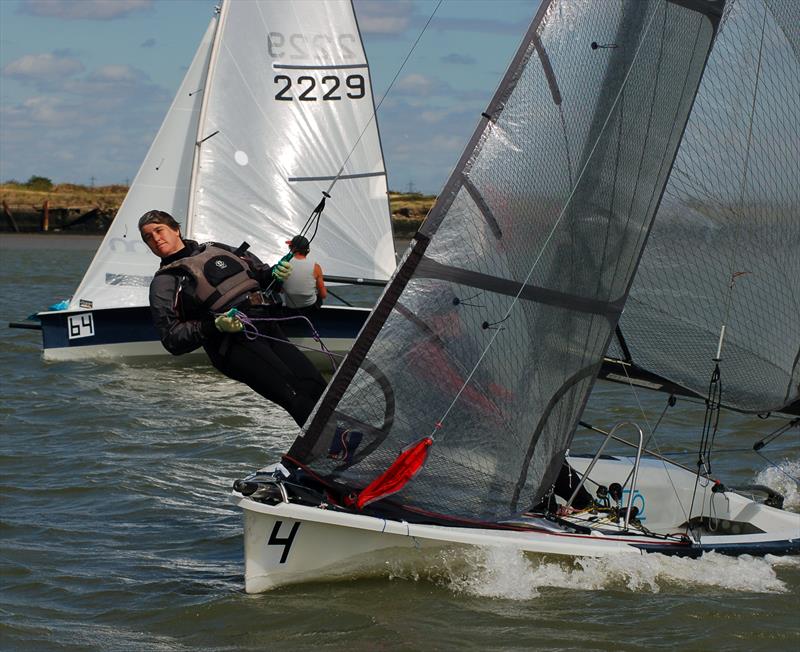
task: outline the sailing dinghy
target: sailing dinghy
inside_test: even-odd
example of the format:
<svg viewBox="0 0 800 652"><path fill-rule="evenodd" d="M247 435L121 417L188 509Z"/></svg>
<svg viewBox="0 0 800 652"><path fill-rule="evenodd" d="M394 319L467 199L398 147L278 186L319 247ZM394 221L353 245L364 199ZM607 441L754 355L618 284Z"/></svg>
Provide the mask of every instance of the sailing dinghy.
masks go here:
<svg viewBox="0 0 800 652"><path fill-rule="evenodd" d="M728 164L712 157L699 159L705 167L684 167L684 153L673 167L678 147L694 147L696 131L718 130L731 79L746 79L752 63L743 48L762 52L781 47L785 61L769 73L772 83L787 75L788 93L798 85L798 5L789 1L730 3L707 0L621 0L599 3L570 0L545 0L448 183L311 417L281 462L235 482L232 498L244 511L245 588L254 593L287 583L335 577L416 549L468 546L507 546L530 552L575 556L659 553L697 557L707 551L759 554L800 553L800 514L780 510L780 496L768 491L764 502L726 487L711 472L707 454L695 470L643 454L644 434L636 424L616 424L594 457L567 456L595 379L613 356L618 374L631 367L640 388L653 353L634 336L630 356L622 355L619 332L644 336L627 317L619 331L617 325L629 294L653 304L670 295L670 275L661 275L661 286L635 285L637 266L659 216L704 221L699 210L676 214L672 203L680 190L661 200L671 172L688 188L715 182L710 169ZM798 396L797 338L760 361L762 369L789 370L785 395L761 389L776 412L796 404ZM661 364L648 376L707 398L711 424L729 398L736 409L754 409L734 394L705 393ZM719 323L691 365L725 379L726 357L718 351ZM631 457L603 455L604 443L624 432L639 433ZM753 121L743 120L752 142L765 137ZM698 87L717 33L718 41L697 99ZM743 40L739 31L751 25L754 11L758 30ZM791 286L797 297L798 276L772 279ZM774 127L789 143L791 122ZM566 469L569 488L557 494ZM750 381L761 381L756 366ZM583 491L591 500L578 506Z"/></svg>
<svg viewBox="0 0 800 652"><path fill-rule="evenodd" d="M327 191L329 196L317 227L309 232L314 255L328 277L344 284L385 284L396 265L383 158L374 109L369 69L350 0L307 0L288 4L282 0L226 0L209 26L164 121L124 201L66 310L40 312L45 360L63 360L97 356L165 355L149 312L148 287L159 263L141 240L136 226L140 215L153 208L165 210L182 222L185 238L237 245L245 240L260 259L273 264L288 252L285 242L300 231ZM369 302L364 306L324 305L314 325L329 350L345 353L369 313ZM297 345L319 350L307 325L299 321L284 323L287 334ZM320 354L316 358L330 366L329 360Z"/></svg>

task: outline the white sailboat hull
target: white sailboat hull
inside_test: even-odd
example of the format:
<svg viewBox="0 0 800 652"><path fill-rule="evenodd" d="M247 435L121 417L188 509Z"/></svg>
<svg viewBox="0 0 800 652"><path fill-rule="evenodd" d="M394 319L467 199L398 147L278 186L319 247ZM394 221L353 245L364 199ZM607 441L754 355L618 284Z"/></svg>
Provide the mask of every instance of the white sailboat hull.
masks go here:
<svg viewBox="0 0 800 652"><path fill-rule="evenodd" d="M800 553L800 514L769 507L732 491L712 492L708 481L695 487L695 475L676 467L668 470L681 502L696 491L695 514L702 508L702 517L712 517L715 531L696 532L685 538L664 536L686 530L678 528L685 516L671 512L675 496L670 485L663 483L664 464L657 460L643 460L634 505L639 506L648 530L633 526L626 532L619 523L593 521L590 514L575 514L558 523L533 516L505 524L505 528L458 527L413 523L288 502L267 504L233 491L232 499L244 512L245 589L249 593L263 592L282 585L339 578L385 571L387 562L418 557L422 565L429 550L472 547L508 547L528 553L574 557L603 557L622 554L656 553L695 557L712 550L729 554ZM594 478L617 478L628 471L633 461L626 458L601 459L592 472ZM589 459L575 458L569 461L578 469ZM569 523L577 528L570 532Z"/></svg>
<svg viewBox="0 0 800 652"><path fill-rule="evenodd" d="M341 578L357 572L361 574L384 568L387 561L405 553L421 554L424 549L502 546L531 552L575 556L603 556L615 554L643 554L639 550L623 542L592 536L591 546L584 541L585 535L552 534L414 524L287 503L271 506L234 494L234 500L244 511L245 590L249 593L259 593L282 585Z"/></svg>

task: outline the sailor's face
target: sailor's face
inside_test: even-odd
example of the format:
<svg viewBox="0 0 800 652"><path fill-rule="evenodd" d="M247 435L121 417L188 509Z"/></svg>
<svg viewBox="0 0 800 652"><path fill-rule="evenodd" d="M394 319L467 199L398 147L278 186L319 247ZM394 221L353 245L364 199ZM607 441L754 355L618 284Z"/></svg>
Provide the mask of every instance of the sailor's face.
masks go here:
<svg viewBox="0 0 800 652"><path fill-rule="evenodd" d="M179 251L185 246L180 236L180 231L163 224L152 223L143 225L141 231L142 239L157 257L164 258L173 254Z"/></svg>

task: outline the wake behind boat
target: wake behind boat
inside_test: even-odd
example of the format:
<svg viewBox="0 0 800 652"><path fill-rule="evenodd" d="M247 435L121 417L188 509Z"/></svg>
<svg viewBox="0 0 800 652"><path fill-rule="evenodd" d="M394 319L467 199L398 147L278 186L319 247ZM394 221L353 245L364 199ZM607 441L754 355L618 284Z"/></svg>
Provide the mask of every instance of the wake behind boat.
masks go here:
<svg viewBox="0 0 800 652"><path fill-rule="evenodd" d="M332 577L385 560L403 549L497 545L546 554L600 556L656 552L694 557L711 550L731 554L800 553L800 514L783 511L781 497L767 488L730 488L711 471L716 429L724 410L771 414L757 448L796 428L800 381L797 311L781 308L800 294L798 223L780 216L796 214L797 195L800 161L784 147L796 130L800 7L792 1L728 2L709 0L620 0L601 4L545 0L465 152L340 369L282 462L235 482L232 500L244 510L245 584L248 593L299 581ZM598 374L642 388L668 391L667 410L677 394L700 397L707 403L696 468L683 467L646 449L656 430L623 423L604 433L604 443L591 458L567 454ZM732 289L745 264L768 262L751 259L751 244L778 222L786 254L768 258L771 314L766 350L734 317L747 307ZM695 274L686 292L671 275L654 273L665 260L647 253L654 223L660 239L681 236L668 227L679 219L705 234L704 252L723 272ZM605 441L634 432L632 457L604 455ZM756 165L759 155L779 151L780 172ZM670 332L646 331L659 307ZM754 215L750 196L770 197ZM625 306L635 300L638 307L617 326Z"/></svg>
<svg viewBox="0 0 800 652"><path fill-rule="evenodd" d="M166 354L150 321L147 290L158 264L139 237L137 223L142 214L156 207L182 220L185 237L202 242L250 243L250 250L266 263L274 264L287 253L285 242L301 231L323 198L327 203L311 234L313 254L336 292L337 285L385 284L396 265L385 173L368 66L351 2L344 0L311 0L296 4L290 12L282 0L229 1L211 21L176 96L119 211L66 309L38 313L43 333L43 357L48 360L65 360L96 356L129 356ZM321 349L313 339L317 333L333 353L347 352L369 311L343 300L336 308L323 308L315 320L316 333L299 320L286 328L292 340L312 351Z"/></svg>

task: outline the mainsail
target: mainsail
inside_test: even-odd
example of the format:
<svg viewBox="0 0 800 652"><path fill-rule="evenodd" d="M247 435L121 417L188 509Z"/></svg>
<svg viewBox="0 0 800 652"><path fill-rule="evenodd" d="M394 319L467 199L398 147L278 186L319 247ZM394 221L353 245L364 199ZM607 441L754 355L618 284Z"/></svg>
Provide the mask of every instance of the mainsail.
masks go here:
<svg viewBox="0 0 800 652"><path fill-rule="evenodd" d="M147 305L149 283L159 263L142 241L138 231L138 220L144 212L157 207L181 218L188 209L188 197L201 102L217 20L213 17L167 114L128 192L71 301L69 309L92 308L115 308Z"/></svg>
<svg viewBox="0 0 800 652"><path fill-rule="evenodd" d="M307 0L290 3L279 0L226 2L222 8L201 121L189 229L196 239L236 243L248 241L258 255L274 262L288 251L285 242L298 233L327 190L331 194L311 247L326 274L388 280L396 264L388 204L386 178L374 109L368 65L350 0Z"/></svg>
<svg viewBox="0 0 800 652"><path fill-rule="evenodd" d="M715 368L721 330L725 326L719 362L722 404L744 411L800 411L800 217L800 149L796 146L800 125L800 4L794 0L739 0L728 3L659 211L610 354L633 365L607 367L620 381L646 370L704 397Z"/></svg>
<svg viewBox="0 0 800 652"><path fill-rule="evenodd" d="M460 519L499 520L534 505L554 480L623 307L693 101L721 9L721 2L623 0L599 3L581 0L544 1L493 100L434 207L306 428L285 457L326 481L359 491L389 467L400 451L429 434L434 439L425 468L391 500L408 510Z"/></svg>
<svg viewBox="0 0 800 652"><path fill-rule="evenodd" d="M144 212L156 208L172 213L184 226L183 235L201 241L217 241L236 245L246 240L258 256L273 264L288 251L285 242L299 232L327 189L331 193L312 247L317 260L329 275L387 280L396 265L385 174L367 62L350 0L306 0L289 3L279 0L226 0L208 29L158 133L126 197L71 302L70 309L148 306L148 287L159 263L138 236L137 222Z"/></svg>

